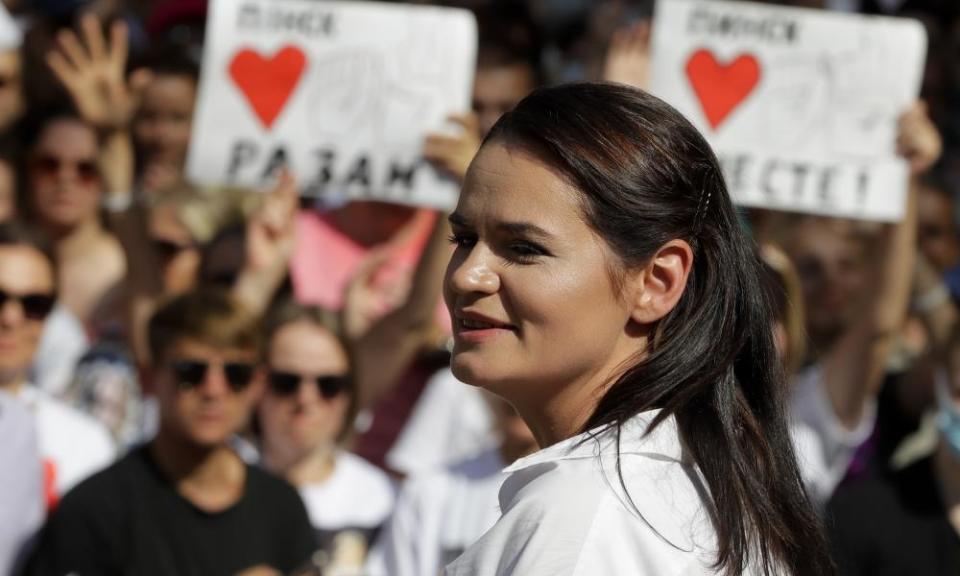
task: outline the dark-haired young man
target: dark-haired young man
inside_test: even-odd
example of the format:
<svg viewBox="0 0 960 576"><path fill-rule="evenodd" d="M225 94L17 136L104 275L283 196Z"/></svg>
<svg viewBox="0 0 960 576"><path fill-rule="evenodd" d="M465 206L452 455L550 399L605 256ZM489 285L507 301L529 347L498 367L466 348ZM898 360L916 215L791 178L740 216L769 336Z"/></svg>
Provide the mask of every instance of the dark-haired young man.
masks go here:
<svg viewBox="0 0 960 576"><path fill-rule="evenodd" d="M45 529L29 573L37 575L228 575L250 570L256 573L289 573L309 559L315 545L307 514L297 492L283 481L244 463L227 442L245 424L264 384L258 364L258 323L227 297L214 291L181 295L160 308L149 323L149 341L153 364L153 388L159 407L159 429L153 440L82 484L66 496Z"/></svg>

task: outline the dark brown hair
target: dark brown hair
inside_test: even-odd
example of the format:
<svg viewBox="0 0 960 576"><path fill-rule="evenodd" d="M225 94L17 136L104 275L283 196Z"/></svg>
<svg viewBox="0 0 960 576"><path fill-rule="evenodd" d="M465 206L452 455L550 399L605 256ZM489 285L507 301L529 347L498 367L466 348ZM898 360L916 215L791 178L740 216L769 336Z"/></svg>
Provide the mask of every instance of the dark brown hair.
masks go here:
<svg viewBox="0 0 960 576"><path fill-rule="evenodd" d="M236 348L260 351L260 328L259 319L251 314L223 290L202 289L175 297L160 306L150 319L148 326L149 348L152 362L156 365L164 361L171 347L178 341L188 339L219 348Z"/></svg>
<svg viewBox="0 0 960 576"><path fill-rule="evenodd" d="M761 287L761 263L733 208L716 157L703 137L681 114L657 98L626 86L603 84L575 84L537 90L497 123L485 141L520 147L538 155L580 190L587 222L608 243L624 270L644 266L660 247L672 239L686 239L694 250L694 260L684 293L676 307L654 327L658 337L603 396L583 430L604 426L619 427L639 412L660 407L653 427L674 416L683 441L709 485L718 541L716 568L730 576L755 568L767 574L828 575L834 572L819 522L803 488L787 427L785 384L772 336L773 317L768 292Z"/></svg>

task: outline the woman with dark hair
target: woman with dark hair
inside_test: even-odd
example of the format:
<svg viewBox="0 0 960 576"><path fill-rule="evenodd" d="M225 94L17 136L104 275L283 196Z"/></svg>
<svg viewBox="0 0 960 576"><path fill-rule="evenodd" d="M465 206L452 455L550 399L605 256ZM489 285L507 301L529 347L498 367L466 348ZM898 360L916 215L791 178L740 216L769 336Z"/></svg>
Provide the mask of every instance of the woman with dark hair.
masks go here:
<svg viewBox="0 0 960 576"><path fill-rule="evenodd" d="M367 552L392 511L395 489L386 474L361 458L343 450L341 446L352 430L358 402L350 354L340 335L340 323L337 313L286 301L275 306L266 320L268 384L257 410L263 465L271 471L282 476L298 488L313 525L319 549L326 553L325 569L333 573L359 573L366 560Z"/></svg>
<svg viewBox="0 0 960 576"><path fill-rule="evenodd" d="M802 486L785 418L785 385L773 338L771 303L761 284L761 262L736 219L716 158L702 136L675 110L652 96L624 86L581 84L537 90L495 125L471 167L457 208L451 217L456 247L445 279L445 296L454 320L455 342L451 367L458 378L507 398L530 426L543 450L513 464L500 494L502 517L496 525L446 570L452 575L768 574L825 575L833 573L818 520Z"/></svg>

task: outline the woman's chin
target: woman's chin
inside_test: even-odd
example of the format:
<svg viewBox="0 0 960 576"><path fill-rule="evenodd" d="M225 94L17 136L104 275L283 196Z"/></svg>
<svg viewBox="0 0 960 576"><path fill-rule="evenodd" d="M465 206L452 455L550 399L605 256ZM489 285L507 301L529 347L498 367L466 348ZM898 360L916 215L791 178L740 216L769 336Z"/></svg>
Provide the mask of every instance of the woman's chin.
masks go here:
<svg viewBox="0 0 960 576"><path fill-rule="evenodd" d="M481 362L474 358L472 359L466 358L462 355L454 355L451 361L451 370L454 376L460 381L467 384L492 391L496 388L497 380L492 374L488 363Z"/></svg>

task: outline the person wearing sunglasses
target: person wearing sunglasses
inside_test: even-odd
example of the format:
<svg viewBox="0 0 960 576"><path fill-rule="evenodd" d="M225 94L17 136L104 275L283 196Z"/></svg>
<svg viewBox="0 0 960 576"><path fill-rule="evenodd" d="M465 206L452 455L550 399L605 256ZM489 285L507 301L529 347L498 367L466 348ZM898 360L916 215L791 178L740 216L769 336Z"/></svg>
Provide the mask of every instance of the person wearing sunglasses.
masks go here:
<svg viewBox="0 0 960 576"><path fill-rule="evenodd" d="M57 256L61 264L58 281L64 289L60 296L63 303L84 323L88 323L106 294L122 280L126 271L126 262L123 249L115 237L106 230L100 219L100 207L106 183L98 164L101 148L96 130L69 110L40 111L29 119L26 132L32 140L27 142L24 172L27 216L54 241Z"/></svg>
<svg viewBox="0 0 960 576"><path fill-rule="evenodd" d="M236 433L246 426L265 381L259 363L259 321L223 292L206 290L179 295L161 306L149 321L148 336L152 362L152 386L159 410L159 426L153 439L67 494L45 528L27 574L37 575L90 574L122 574L155 575L178 574L230 575L250 570L254 573L288 573L307 561L316 547L307 514L298 493L284 481L244 462L229 444Z"/></svg>
<svg viewBox="0 0 960 576"><path fill-rule="evenodd" d="M35 419L40 453L44 469L44 494L48 510L55 506L60 496L80 481L113 461L116 449L106 429L90 417L70 407L33 384L30 373L37 356L42 334L56 304L56 267L49 245L36 231L18 222L0 223L0 389L15 396L31 410Z"/></svg>
<svg viewBox="0 0 960 576"><path fill-rule="evenodd" d="M343 569L354 573L363 567L369 549L392 511L395 491L387 475L361 458L343 450L341 443L349 437L357 407L357 394L351 374L350 356L341 338L338 317L330 311L283 301L272 309L266 321L267 387L257 411L263 463L268 469L282 475L297 486L308 510L318 543L332 561L326 568L333 573Z"/></svg>

